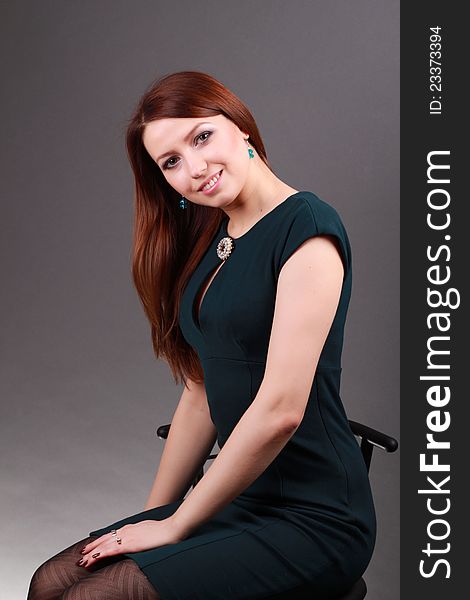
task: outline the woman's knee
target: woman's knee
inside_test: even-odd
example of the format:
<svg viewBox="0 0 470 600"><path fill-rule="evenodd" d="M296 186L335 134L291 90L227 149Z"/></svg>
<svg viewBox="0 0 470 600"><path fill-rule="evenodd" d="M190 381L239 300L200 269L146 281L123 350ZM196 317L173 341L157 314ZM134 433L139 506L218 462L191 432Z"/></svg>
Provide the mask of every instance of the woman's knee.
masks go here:
<svg viewBox="0 0 470 600"><path fill-rule="evenodd" d="M61 594L67 586L67 583L63 583L63 574L58 573L53 564L53 560L49 559L42 564L36 569L31 578L27 598L27 600L58 600Z"/></svg>
<svg viewBox="0 0 470 600"><path fill-rule="evenodd" d="M161 600L160 596L145 575L133 560L120 557L121 559L110 565L99 568L88 577L69 587L61 596L61 600L83 600L83 598L93 598L93 600Z"/></svg>
<svg viewBox="0 0 470 600"><path fill-rule="evenodd" d="M59 598L65 589L89 573L75 563L80 555L79 549L94 538L88 537L75 543L47 560L38 567L33 574L31 580L27 600L55 600Z"/></svg>

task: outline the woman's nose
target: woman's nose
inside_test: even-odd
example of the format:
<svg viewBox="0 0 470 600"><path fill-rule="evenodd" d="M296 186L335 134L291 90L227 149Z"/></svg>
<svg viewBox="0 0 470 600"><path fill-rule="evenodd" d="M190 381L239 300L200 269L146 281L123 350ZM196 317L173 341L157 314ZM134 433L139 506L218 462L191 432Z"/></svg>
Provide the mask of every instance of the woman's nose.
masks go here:
<svg viewBox="0 0 470 600"><path fill-rule="evenodd" d="M207 163L199 158L189 162L189 171L191 175L194 179L197 179L204 175L207 169Z"/></svg>
<svg viewBox="0 0 470 600"><path fill-rule="evenodd" d="M201 169L202 170L193 170L192 175L193 179L197 180L203 178L203 173L205 172Z"/></svg>
<svg viewBox="0 0 470 600"><path fill-rule="evenodd" d="M190 168L190 172L193 179L199 179L203 177L206 170L206 167L198 166L199 167Z"/></svg>

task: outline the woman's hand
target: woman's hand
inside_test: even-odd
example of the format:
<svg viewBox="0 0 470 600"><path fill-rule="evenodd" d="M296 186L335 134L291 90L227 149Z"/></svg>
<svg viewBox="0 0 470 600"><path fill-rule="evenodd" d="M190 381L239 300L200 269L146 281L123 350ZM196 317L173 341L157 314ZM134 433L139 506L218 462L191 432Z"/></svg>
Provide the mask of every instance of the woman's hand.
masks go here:
<svg viewBox="0 0 470 600"><path fill-rule="evenodd" d="M82 550L83 558L76 564L87 568L104 558L125 553L132 553L146 550L170 544L174 544L184 539L178 534L176 526L171 517L163 520L146 520L133 524L128 524L122 527L117 530L117 535L113 535L111 532L103 535L85 546ZM121 538L121 544L117 543L117 538Z"/></svg>

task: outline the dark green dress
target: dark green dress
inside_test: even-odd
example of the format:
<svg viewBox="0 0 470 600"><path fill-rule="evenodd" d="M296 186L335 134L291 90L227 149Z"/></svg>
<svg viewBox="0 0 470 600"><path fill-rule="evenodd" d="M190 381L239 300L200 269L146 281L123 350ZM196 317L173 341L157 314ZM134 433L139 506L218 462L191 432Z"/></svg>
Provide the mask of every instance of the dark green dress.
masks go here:
<svg viewBox="0 0 470 600"><path fill-rule="evenodd" d="M357 442L350 428L340 396L341 358L344 325L351 292L351 251L346 231L336 210L311 192L301 191L290 196L266 214L242 236L235 238L232 252L211 282L203 298L199 318L196 310L199 294L221 261L216 252L218 241L227 235L227 216L185 288L180 308L180 326L185 339L198 353L202 364L211 416L218 433L218 446L222 447L240 418L254 399L263 378L275 305L277 279L284 263L307 238L324 234L334 235L338 239L345 270L341 297L335 318L321 354L302 423L280 453L259 477L225 508L179 543L125 555L135 560L164 600L256 600L280 594L277 598L331 598L351 586L364 572L372 556L376 534L375 513L367 471ZM128 517L89 534L101 535L126 524L148 519L165 519L181 505L181 500Z"/></svg>

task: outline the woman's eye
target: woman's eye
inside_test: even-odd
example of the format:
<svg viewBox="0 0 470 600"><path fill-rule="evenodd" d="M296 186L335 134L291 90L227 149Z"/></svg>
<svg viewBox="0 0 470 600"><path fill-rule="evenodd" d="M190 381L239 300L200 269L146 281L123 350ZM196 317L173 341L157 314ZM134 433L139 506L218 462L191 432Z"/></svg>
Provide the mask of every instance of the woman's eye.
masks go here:
<svg viewBox="0 0 470 600"><path fill-rule="evenodd" d="M168 159L164 165L164 169L172 168L171 164L170 166L170 161L174 159L173 158L169 158L171 159Z"/></svg>
<svg viewBox="0 0 470 600"><path fill-rule="evenodd" d="M207 131L198 135L195 139L197 140L207 135L209 137L204 138L202 141L203 144L209 138L212 133L211 131ZM163 166L164 169L170 169L174 167L174 164L170 164L170 161L174 160L174 157L171 157L171 158L167 160Z"/></svg>
<svg viewBox="0 0 470 600"><path fill-rule="evenodd" d="M169 169L173 168L171 164L170 166L170 161L174 159L173 158L169 158L163 166L164 169Z"/></svg>
<svg viewBox="0 0 470 600"><path fill-rule="evenodd" d="M207 131L205 132L204 132L198 136L197 137L196 139L198 139L203 136L207 135L210 136L212 132L208 131ZM205 141L209 138L206 138L202 141Z"/></svg>

